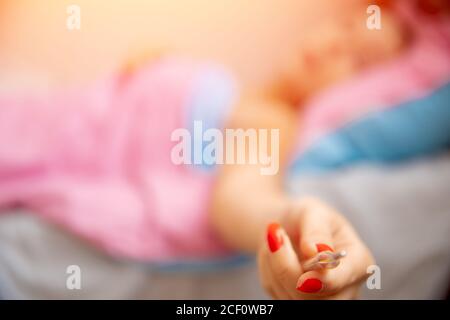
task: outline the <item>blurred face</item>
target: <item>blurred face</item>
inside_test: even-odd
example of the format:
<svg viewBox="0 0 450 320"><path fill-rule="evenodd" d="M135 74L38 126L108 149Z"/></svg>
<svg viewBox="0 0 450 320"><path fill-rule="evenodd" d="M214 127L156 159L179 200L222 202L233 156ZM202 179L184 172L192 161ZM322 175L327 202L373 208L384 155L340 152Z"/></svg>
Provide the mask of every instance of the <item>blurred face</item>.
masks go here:
<svg viewBox="0 0 450 320"><path fill-rule="evenodd" d="M76 0L81 10L81 30L71 32L66 28L67 8L73 1L31 0L1 0L0 5L0 66L5 70L37 70L59 83L88 81L122 65L131 57L155 50L177 51L187 55L216 60L233 70L244 83L251 86L268 82L286 61L294 56L314 38L331 36L325 31L339 17L352 16L363 21L367 18L366 9L369 1L363 0L251 0L243 2L224 0L187 0L183 1L169 0L118 0L114 1L100 0ZM441 0L419 0L420 6L431 10L431 3L449 3ZM380 42L379 39L390 35L380 32L365 35L361 38L379 36L372 43ZM391 1L376 1L384 6ZM383 20L387 9L383 7ZM368 31L360 29L362 33Z"/></svg>

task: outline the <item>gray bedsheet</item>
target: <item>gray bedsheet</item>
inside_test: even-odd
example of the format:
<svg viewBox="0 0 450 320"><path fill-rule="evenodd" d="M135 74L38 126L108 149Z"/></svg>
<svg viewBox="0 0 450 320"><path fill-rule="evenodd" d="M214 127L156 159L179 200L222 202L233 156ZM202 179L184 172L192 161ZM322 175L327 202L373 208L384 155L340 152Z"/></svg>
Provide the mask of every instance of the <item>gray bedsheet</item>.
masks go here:
<svg viewBox="0 0 450 320"><path fill-rule="evenodd" d="M381 290L363 290L362 298L409 299L426 299L441 298L447 288L450 266L450 154L435 157L389 167L360 166L319 177L303 177L289 181L289 188L293 194L313 194L321 197L336 207L350 219L373 252L381 269ZM145 266L113 259L91 247L86 243L56 227L48 224L23 210L22 212L4 212L0 217L0 295L4 298L81 298L90 299L109 298L113 299L126 298L158 299L163 298L186 299L252 299L267 298L259 286L257 271L254 262L230 268L208 272L164 272L152 270ZM70 290L66 289L66 267L75 264L81 267L81 290Z"/></svg>

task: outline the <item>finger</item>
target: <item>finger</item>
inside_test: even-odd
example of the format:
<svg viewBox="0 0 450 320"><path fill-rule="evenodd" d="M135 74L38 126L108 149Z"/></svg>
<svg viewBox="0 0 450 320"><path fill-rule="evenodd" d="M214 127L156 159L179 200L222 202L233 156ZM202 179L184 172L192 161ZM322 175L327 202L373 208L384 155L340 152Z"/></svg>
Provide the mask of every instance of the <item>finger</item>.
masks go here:
<svg viewBox="0 0 450 320"><path fill-rule="evenodd" d="M346 287L341 290L337 292L332 293L327 291L327 287L323 278L323 273L315 271L312 271L304 274L304 279L303 277L299 279L298 287L297 287L299 298L307 300L343 300L356 299L358 295L359 290L358 286L353 285Z"/></svg>
<svg viewBox="0 0 450 320"><path fill-rule="evenodd" d="M270 272L269 272L267 260L265 255L266 249L267 248L263 247L259 250L257 261L259 273L259 276L260 282L263 288L273 299L277 298L274 291L272 287L272 284L270 280Z"/></svg>
<svg viewBox="0 0 450 320"><path fill-rule="evenodd" d="M359 292L359 287L355 286L350 286L346 288L333 295L325 296L319 296L315 297L316 299L331 300L353 300L358 298Z"/></svg>
<svg viewBox="0 0 450 320"><path fill-rule="evenodd" d="M267 247L265 245L261 251L262 251L259 257L260 273L262 278L261 282L263 286L273 299L278 299L276 300L285 299L289 299L290 297L279 282L274 276L270 267L269 257L270 253Z"/></svg>
<svg viewBox="0 0 450 320"><path fill-rule="evenodd" d="M367 267L374 263L374 261L368 250L362 245L354 245L348 247L346 257L340 261L340 265L336 268L328 270L323 275L324 289L321 293L326 294L331 294L337 292L350 285L355 285L364 280L368 276Z"/></svg>
<svg viewBox="0 0 450 320"><path fill-rule="evenodd" d="M333 245L332 228L332 223L331 218L327 210L332 210L317 201L309 200L303 203L303 213L300 217L299 224L299 245L302 261L314 257L319 252L327 250L330 251L334 251Z"/></svg>
<svg viewBox="0 0 450 320"><path fill-rule="evenodd" d="M324 289L324 284L323 273L316 271L308 271L301 276L298 280L296 288L299 293L310 295L317 295L321 293Z"/></svg>
<svg viewBox="0 0 450 320"><path fill-rule="evenodd" d="M285 231L277 224L271 224L268 229L268 247L270 251L268 254L268 259L272 275L276 279L277 283L281 285L285 292L287 292L291 298L296 297L297 294L295 289L297 280L302 271L298 258L293 248L290 240Z"/></svg>
<svg viewBox="0 0 450 320"><path fill-rule="evenodd" d="M368 250L361 245L347 246L347 256L343 259L341 261L338 267L324 271L310 271L303 274L299 279L297 287L300 292L305 293L327 296L336 294L341 291L350 286L355 286L364 279L367 275L366 271L368 266L374 262Z"/></svg>

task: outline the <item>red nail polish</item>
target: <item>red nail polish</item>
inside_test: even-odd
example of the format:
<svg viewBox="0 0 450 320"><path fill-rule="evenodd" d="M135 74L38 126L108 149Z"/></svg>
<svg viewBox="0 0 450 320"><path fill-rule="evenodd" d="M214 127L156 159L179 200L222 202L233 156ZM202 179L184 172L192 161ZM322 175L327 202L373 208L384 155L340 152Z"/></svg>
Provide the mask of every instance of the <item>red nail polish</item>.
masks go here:
<svg viewBox="0 0 450 320"><path fill-rule="evenodd" d="M334 251L330 246L329 246L325 244L319 243L320 244L316 244L316 249L317 247L318 252L327 251L335 252Z"/></svg>
<svg viewBox="0 0 450 320"><path fill-rule="evenodd" d="M275 252L282 246L283 242L283 238L279 235L280 225L277 223L272 223L268 226L267 233L267 239L269 247L271 252Z"/></svg>
<svg viewBox="0 0 450 320"><path fill-rule="evenodd" d="M322 288L322 283L319 279L311 278L304 281L301 286L297 287L297 290L307 293L315 293L319 292Z"/></svg>

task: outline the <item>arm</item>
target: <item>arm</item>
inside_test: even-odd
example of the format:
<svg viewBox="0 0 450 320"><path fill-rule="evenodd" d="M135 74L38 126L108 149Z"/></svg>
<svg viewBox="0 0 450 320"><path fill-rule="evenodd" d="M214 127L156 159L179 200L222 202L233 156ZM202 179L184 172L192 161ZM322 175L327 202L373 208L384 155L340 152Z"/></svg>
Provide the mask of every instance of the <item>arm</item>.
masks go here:
<svg viewBox="0 0 450 320"><path fill-rule="evenodd" d="M282 184L283 171L294 139L297 119L296 110L288 103L273 96L269 97L250 95L241 100L231 117L227 128L239 128L246 129L251 128L280 129L279 161L280 169L276 175L261 175L260 171L261 165L225 165L221 166L214 191L212 205L212 222L218 232L229 245L240 250L255 252L260 238L269 222L278 220L278 216L288 208L289 200L283 191Z"/></svg>
<svg viewBox="0 0 450 320"><path fill-rule="evenodd" d="M268 222L278 220L290 204L290 199L283 193L282 184L283 172L298 129L296 127L299 122L299 108L310 96L331 84L346 78L361 69L394 56L404 44L402 32L399 26L385 14L384 27L381 32L372 33L361 24L358 15L351 15L342 21L319 28L310 41L304 44L303 53L287 66L286 70L275 84L263 94L255 94L244 97L235 109L228 124L228 128L278 128L280 132L280 147L279 151L280 167L278 174L271 176L264 176L260 174L258 165L223 165L218 177L212 203L212 221L218 232L229 245L240 250L253 251Z"/></svg>

